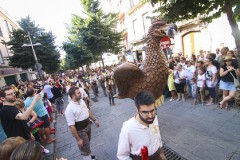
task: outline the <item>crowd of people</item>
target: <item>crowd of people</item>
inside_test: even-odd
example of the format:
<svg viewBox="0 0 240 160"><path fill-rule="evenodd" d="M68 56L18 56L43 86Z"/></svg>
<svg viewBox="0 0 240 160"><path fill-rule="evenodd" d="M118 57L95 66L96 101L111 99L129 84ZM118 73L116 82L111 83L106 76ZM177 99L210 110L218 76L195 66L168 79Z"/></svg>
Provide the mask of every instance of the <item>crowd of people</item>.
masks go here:
<svg viewBox="0 0 240 160"><path fill-rule="evenodd" d="M41 150L43 154L48 154L49 152L44 146L55 141L56 140L50 136L55 133L55 129L51 128L50 124L55 122L53 115L54 111L59 116L63 116L65 114L68 124L76 123L72 120L71 109L64 110L63 106L64 102L63 94L67 93L69 106L72 106L76 100L81 100L82 104L86 104L86 119L89 116L88 111L90 111L92 107L92 101L89 95L90 88L95 96L93 101L98 102L99 87L103 90L104 95L109 97L109 105L115 105L113 96L116 94L116 86L113 79L112 67L107 67L104 69L99 68L94 70L88 69L84 71L71 71L60 74L56 76L50 76L44 80L39 80L28 82L23 82L19 80L17 85L13 84L10 86L3 87L0 92L0 118L1 122L0 129L0 157L6 157L5 160L10 159L11 155L9 150L8 154L4 149L10 143L9 138L16 137L20 137L27 141L34 141L36 144L41 146ZM90 152L88 148L84 155L89 156ZM75 97L75 93L76 89L80 95ZM91 122L98 123L94 117ZM83 137L85 132L79 132ZM86 151L85 145L83 150ZM14 151L12 147L10 151Z"/></svg>
<svg viewBox="0 0 240 160"><path fill-rule="evenodd" d="M237 49L230 51L228 47L224 47L220 49L218 48L216 49L216 53L208 53L200 50L198 55L193 55L187 59L185 57L178 54L173 54L169 59L169 66L168 89L171 94L170 101L176 100L177 101L185 101L186 96L193 99L191 103L195 105L200 103L203 105L213 105L220 94L222 94L222 99L218 104L220 108L225 108L227 109L229 105L228 102L234 98L237 92L238 87L238 78L240 75L237 57L236 58Z"/></svg>
<svg viewBox="0 0 240 160"><path fill-rule="evenodd" d="M115 105L114 96L117 92L117 88L113 76L113 68L117 66L106 66L105 68L89 69L74 71L68 71L54 76L50 76L43 80L39 80L32 82L23 82L19 80L18 84L4 87L0 92L0 117L1 121L0 132L0 157L4 157L4 159L24 159L18 157L26 157L25 159L41 159L42 154L48 154L49 152L44 146L55 141L50 135L55 133L55 129L51 127L51 123L55 122L53 115L55 113L59 116L65 116L68 125L73 136L76 140L81 153L85 159L97 159L91 152L90 144L91 136L91 128L90 124L94 123L97 127L101 126L92 112L93 101L95 102L99 101L99 89L101 89L104 95L109 98L109 105ZM166 89L171 93L170 101L185 101L187 94L192 100L192 104L213 105L220 89L222 92L222 99L219 103L219 108L228 108L228 102L235 97L237 90L236 81L240 75L236 53L228 49L228 47L224 47L216 50L216 53L208 53L200 50L198 55L193 55L187 58L179 54L174 54L168 58L169 71L168 84ZM134 128L138 131L148 129L158 140L149 149L150 154L160 156L164 160L164 156L161 149L162 145L161 138L155 113L156 111L153 95L146 90L136 95L135 103L138 112L135 117L125 122L121 131L117 155L119 159L125 159L126 157L139 158L137 153L143 144L136 136L126 138L131 134L135 134ZM68 94L68 105L65 110L63 106L64 102L63 94ZM90 89L95 97L92 100L89 95ZM141 63L135 61L134 64L141 67ZM141 132L141 135L146 136L147 132ZM31 153L29 147L34 148ZM138 123L144 126L139 128ZM130 141L135 143L130 144Z"/></svg>

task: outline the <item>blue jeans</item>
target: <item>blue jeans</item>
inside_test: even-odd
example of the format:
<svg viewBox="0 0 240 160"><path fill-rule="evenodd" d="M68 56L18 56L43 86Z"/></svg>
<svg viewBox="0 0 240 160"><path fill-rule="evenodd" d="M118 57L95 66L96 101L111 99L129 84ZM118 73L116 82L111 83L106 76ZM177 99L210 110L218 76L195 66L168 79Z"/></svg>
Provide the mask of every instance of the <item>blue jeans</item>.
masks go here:
<svg viewBox="0 0 240 160"><path fill-rule="evenodd" d="M186 80L186 83L188 90L189 97L190 96L194 98L192 94L192 92L190 80Z"/></svg>

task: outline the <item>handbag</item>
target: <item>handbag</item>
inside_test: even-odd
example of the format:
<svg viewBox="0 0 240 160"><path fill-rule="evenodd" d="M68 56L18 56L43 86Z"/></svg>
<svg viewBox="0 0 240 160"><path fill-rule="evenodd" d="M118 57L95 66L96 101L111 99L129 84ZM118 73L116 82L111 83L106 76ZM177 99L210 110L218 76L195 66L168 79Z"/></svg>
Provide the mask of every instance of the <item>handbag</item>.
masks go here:
<svg viewBox="0 0 240 160"><path fill-rule="evenodd" d="M185 79L178 80L181 82L179 83L185 85L186 83L186 79ZM180 79L179 73L177 71L178 78Z"/></svg>
<svg viewBox="0 0 240 160"><path fill-rule="evenodd" d="M239 80L236 78L235 77L231 72L229 72L233 78L233 81L236 88L238 88L240 85Z"/></svg>

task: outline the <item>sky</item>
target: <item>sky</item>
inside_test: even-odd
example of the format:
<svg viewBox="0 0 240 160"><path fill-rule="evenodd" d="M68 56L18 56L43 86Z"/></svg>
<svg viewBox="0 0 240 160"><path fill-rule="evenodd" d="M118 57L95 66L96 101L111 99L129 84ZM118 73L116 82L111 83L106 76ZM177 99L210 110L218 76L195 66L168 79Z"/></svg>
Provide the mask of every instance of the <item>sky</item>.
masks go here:
<svg viewBox="0 0 240 160"><path fill-rule="evenodd" d="M38 25L43 28L47 31L52 31L56 37L55 44L60 46L62 42L66 40L67 33L66 28L66 23L70 24L71 20L71 16L72 14L81 15L79 16L85 15L82 13L83 9L83 8L80 2L80 0L0 0L0 7L2 7L15 21L20 21L21 18L25 18L29 15L31 19L31 20L35 21L35 24Z"/></svg>

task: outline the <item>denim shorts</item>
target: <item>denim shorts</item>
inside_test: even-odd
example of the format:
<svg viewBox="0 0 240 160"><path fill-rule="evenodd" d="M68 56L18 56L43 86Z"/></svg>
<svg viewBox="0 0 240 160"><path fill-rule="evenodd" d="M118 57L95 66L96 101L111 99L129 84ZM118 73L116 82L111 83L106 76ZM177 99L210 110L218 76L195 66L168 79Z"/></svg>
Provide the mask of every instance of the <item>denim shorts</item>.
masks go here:
<svg viewBox="0 0 240 160"><path fill-rule="evenodd" d="M219 88L223 90L234 91L236 91L237 90L234 84L234 82L225 82L221 80L220 83L220 87Z"/></svg>

